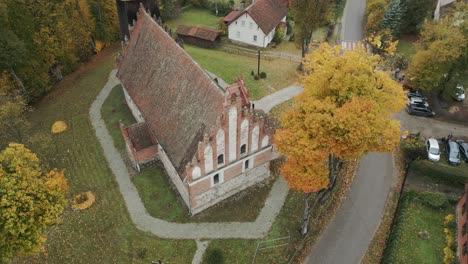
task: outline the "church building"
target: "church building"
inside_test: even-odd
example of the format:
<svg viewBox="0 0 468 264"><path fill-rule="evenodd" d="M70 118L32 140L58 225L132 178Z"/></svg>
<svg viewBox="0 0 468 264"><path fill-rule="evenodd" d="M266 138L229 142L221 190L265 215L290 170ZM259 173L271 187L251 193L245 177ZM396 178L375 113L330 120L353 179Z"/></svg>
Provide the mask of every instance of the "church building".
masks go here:
<svg viewBox="0 0 468 264"><path fill-rule="evenodd" d="M273 150L272 144L274 129L273 121L261 110L255 110L249 99L245 82L240 79L233 84L223 88L202 69L158 24L153 16L141 7L137 19L130 32L130 39L125 44L117 75L121 82L127 104L138 123L122 129L130 159L138 171L142 166L155 160L161 160L170 179L192 214L195 214L249 187L267 179L270 175L269 165Z"/></svg>

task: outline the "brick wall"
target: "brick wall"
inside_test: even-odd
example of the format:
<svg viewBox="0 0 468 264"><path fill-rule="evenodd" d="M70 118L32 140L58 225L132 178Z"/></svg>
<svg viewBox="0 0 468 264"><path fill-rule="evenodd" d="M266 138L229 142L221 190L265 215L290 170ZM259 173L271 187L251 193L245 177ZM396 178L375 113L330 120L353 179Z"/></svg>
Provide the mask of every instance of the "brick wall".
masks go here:
<svg viewBox="0 0 468 264"><path fill-rule="evenodd" d="M265 180L269 178L270 174L269 167L269 161L267 163L243 173L232 179L218 186L213 187L208 191L204 193L193 198L193 200L196 204L192 208L192 215L196 214L213 205L247 188Z"/></svg>
<svg viewBox="0 0 468 264"><path fill-rule="evenodd" d="M182 181L176 170L162 147L159 145L159 149L158 154L159 158L162 162L170 179L177 189L182 198L188 207L190 208L190 203L189 198L188 187L186 183L182 182Z"/></svg>
<svg viewBox="0 0 468 264"><path fill-rule="evenodd" d="M235 163L214 172L191 183L189 187L191 210L192 214L196 214L209 207L247 188L265 180L270 177L269 162L272 151L271 147L253 155L245 157ZM214 184L213 176L218 175L220 181L218 184ZM247 159L249 162L249 168L245 169L244 166Z"/></svg>

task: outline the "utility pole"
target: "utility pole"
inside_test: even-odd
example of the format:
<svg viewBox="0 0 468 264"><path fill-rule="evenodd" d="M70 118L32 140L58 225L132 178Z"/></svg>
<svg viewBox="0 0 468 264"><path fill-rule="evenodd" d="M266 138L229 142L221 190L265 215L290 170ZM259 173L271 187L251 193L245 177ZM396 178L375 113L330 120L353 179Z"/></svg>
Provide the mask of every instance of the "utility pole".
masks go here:
<svg viewBox="0 0 468 264"><path fill-rule="evenodd" d="M260 76L260 50L258 50L258 61L257 76L261 77Z"/></svg>

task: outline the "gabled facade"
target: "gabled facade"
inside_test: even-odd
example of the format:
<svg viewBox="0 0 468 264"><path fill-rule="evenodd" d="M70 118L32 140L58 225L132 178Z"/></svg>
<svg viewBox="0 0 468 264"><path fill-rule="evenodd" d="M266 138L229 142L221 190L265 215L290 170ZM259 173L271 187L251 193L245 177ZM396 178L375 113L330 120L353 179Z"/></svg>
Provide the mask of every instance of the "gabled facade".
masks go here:
<svg viewBox="0 0 468 264"><path fill-rule="evenodd" d="M138 145L140 150L157 147L156 158L162 162L171 181L190 210L193 215L232 195L269 177L269 164L272 151L273 121L262 111L253 109L248 97L248 92L244 82L240 80L224 89L220 86L181 48L171 38L153 19L144 9L140 9L138 19L131 34L130 41L126 44L117 75L121 82L127 103L135 118L139 123L138 128L148 128L148 133L141 132L132 134L140 134L150 138L141 140L127 135L127 145L131 144L130 150ZM133 156L138 155L136 150Z"/></svg>
<svg viewBox="0 0 468 264"><path fill-rule="evenodd" d="M266 47L273 39L278 27L283 27L286 35L286 25L287 7L286 3L281 0L256 0L249 6L242 11L238 13L234 19L229 18L228 31L228 38L231 40L248 44L260 47Z"/></svg>

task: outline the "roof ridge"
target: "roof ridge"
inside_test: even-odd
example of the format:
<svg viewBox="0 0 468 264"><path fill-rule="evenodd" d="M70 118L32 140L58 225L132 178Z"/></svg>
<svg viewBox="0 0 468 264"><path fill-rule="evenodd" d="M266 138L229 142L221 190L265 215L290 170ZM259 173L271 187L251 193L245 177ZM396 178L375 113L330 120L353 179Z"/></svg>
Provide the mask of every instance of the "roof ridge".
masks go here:
<svg viewBox="0 0 468 264"><path fill-rule="evenodd" d="M179 45L170 37L172 41L174 41L175 46L182 51L184 55L190 59L192 63L194 63L199 70L204 74L204 76L210 80L210 82L220 89L223 93L226 93L226 90L224 89L210 77L202 67ZM142 10L148 19L163 31L165 32L163 28L147 13L145 9L140 7L140 10ZM170 36L168 35L167 35L168 37Z"/></svg>

